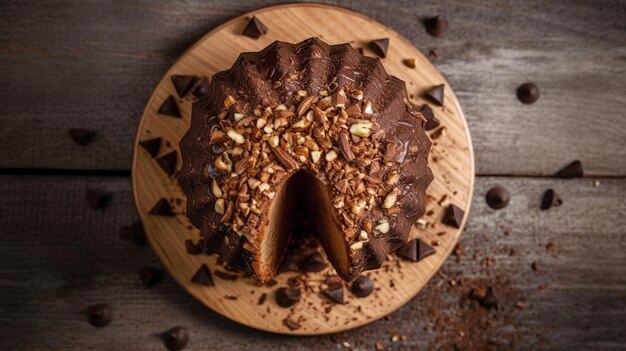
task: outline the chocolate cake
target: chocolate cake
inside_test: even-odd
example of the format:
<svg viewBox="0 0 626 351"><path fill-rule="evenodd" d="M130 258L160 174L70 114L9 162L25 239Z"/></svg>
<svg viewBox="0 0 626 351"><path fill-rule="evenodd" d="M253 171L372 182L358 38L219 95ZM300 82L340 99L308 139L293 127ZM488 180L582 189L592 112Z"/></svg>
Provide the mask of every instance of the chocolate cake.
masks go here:
<svg viewBox="0 0 626 351"><path fill-rule="evenodd" d="M318 39L312 38L296 44L275 42L259 52L242 53L230 69L214 75L206 96L193 104L191 126L180 143L183 165L179 180L187 197L187 217L200 229L205 253L218 253L231 268L247 271L263 283L275 275L290 241L297 236L293 219L302 216L308 219L330 262L343 279L351 281L363 271L380 267L387 254L406 243L413 223L424 213L425 191L433 177L426 161L431 144L424 130L425 119L420 108L409 102L404 81L387 74L379 58L365 57L348 44L330 46Z"/></svg>

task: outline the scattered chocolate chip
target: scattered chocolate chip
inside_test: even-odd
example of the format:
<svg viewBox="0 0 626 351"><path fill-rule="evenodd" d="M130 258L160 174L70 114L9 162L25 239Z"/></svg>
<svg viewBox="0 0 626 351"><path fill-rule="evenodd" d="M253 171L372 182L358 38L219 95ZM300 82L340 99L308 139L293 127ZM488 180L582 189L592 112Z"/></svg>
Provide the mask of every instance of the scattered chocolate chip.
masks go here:
<svg viewBox="0 0 626 351"><path fill-rule="evenodd" d="M541 270L540 269L540 265L538 261L533 261L531 264L531 266L532 270L537 271Z"/></svg>
<svg viewBox="0 0 626 351"><path fill-rule="evenodd" d="M292 255L288 254L286 254L283 259L277 271L278 274L286 272L294 271L298 271L299 267L298 266L294 261Z"/></svg>
<svg viewBox="0 0 626 351"><path fill-rule="evenodd" d="M111 193L94 189L88 189L86 192L86 200L89 207L93 209L98 209L103 207L110 201L111 197Z"/></svg>
<svg viewBox="0 0 626 351"><path fill-rule="evenodd" d="M557 245L554 243L553 242L549 242L546 246L546 250L548 250L550 252L555 252L557 248Z"/></svg>
<svg viewBox="0 0 626 351"><path fill-rule="evenodd" d="M546 210L551 208L559 206L563 203L559 195L552 189L547 189L543 195L543 196L541 204L541 210Z"/></svg>
<svg viewBox="0 0 626 351"><path fill-rule="evenodd" d="M488 288L485 297L479 301L482 306L486 308L493 308L497 309L498 305L498 301L494 293L492 288Z"/></svg>
<svg viewBox="0 0 626 351"><path fill-rule="evenodd" d="M186 251L188 254L193 255L198 255L202 253L203 251L200 242L196 243L193 243L193 241L189 239L185 241Z"/></svg>
<svg viewBox="0 0 626 351"><path fill-rule="evenodd" d="M259 19L253 16L249 21L244 30L242 34L248 37L252 38L257 39L261 36L267 34L268 30L268 27L262 23Z"/></svg>
<svg viewBox="0 0 626 351"><path fill-rule="evenodd" d="M404 59L403 61L404 65L410 68L415 69L416 67L416 62L415 58L410 58L408 59Z"/></svg>
<svg viewBox="0 0 626 351"><path fill-rule="evenodd" d="M566 166L557 173L557 176L561 178L579 178L583 177L583 170L581 161L577 160L572 162Z"/></svg>
<svg viewBox="0 0 626 351"><path fill-rule="evenodd" d="M283 321L284 325L288 327L292 332L301 328L301 325L297 322L289 318L284 318Z"/></svg>
<svg viewBox="0 0 626 351"><path fill-rule="evenodd" d="M338 284L331 285L326 289L323 290L324 295L325 295L332 300L340 304L344 304L344 288L342 283Z"/></svg>
<svg viewBox="0 0 626 351"><path fill-rule="evenodd" d="M133 242L137 246L145 247L147 243L145 232L143 225L140 221L134 221L131 225L127 226L123 226L120 230L120 239Z"/></svg>
<svg viewBox="0 0 626 351"><path fill-rule="evenodd" d="M173 175L176 170L177 158L177 153L175 150L156 159L156 160L159 165L166 173L166 174L170 176Z"/></svg>
<svg viewBox="0 0 626 351"><path fill-rule="evenodd" d="M172 75L170 78L179 97L182 98L188 93L195 83L196 77L192 76L182 75Z"/></svg>
<svg viewBox="0 0 626 351"><path fill-rule="evenodd" d="M443 223L456 228L460 228L460 226L463 220L464 215L464 211L457 206L452 203L448 208L442 220Z"/></svg>
<svg viewBox="0 0 626 351"><path fill-rule="evenodd" d="M207 77L201 77L196 80L196 81L194 85L191 90L192 95L193 95L197 98L201 98L206 96L207 95L208 95L209 86L209 81Z"/></svg>
<svg viewBox="0 0 626 351"><path fill-rule="evenodd" d="M209 286L214 286L214 282L212 278L211 273L209 269L206 264L202 264L201 266L194 275L191 279L191 282L202 285Z"/></svg>
<svg viewBox="0 0 626 351"><path fill-rule="evenodd" d="M186 347L189 341L189 335L186 329L182 327L178 326L170 329L162 334L162 339L165 346L168 350L172 351L176 351L181 350Z"/></svg>
<svg viewBox="0 0 626 351"><path fill-rule="evenodd" d="M426 19L424 22L426 30L430 35L437 37L442 37L447 33L449 25L448 21L446 17L442 15L438 15L438 16Z"/></svg>
<svg viewBox="0 0 626 351"><path fill-rule="evenodd" d="M531 104L537 101L539 97L540 93L538 88L536 84L532 83L524 83L518 87L517 92L517 96L520 101L525 104Z"/></svg>
<svg viewBox="0 0 626 351"><path fill-rule="evenodd" d="M487 294L487 290L481 287L476 287L478 288L473 288L470 292L470 298L480 301L484 299L485 298Z"/></svg>
<svg viewBox="0 0 626 351"><path fill-rule="evenodd" d="M389 39L387 38L383 38L379 39L370 41L369 46L370 49L375 53L382 58L385 58L388 50L389 43Z"/></svg>
<svg viewBox="0 0 626 351"><path fill-rule="evenodd" d="M215 276L216 276L224 280L232 281L236 281L238 278L239 277L235 274L231 274L220 270L215 270L214 272Z"/></svg>
<svg viewBox="0 0 626 351"><path fill-rule="evenodd" d="M92 141L95 135L95 132L86 129L78 128L72 128L74 129L69 129L69 134L72 139L77 145L82 146L86 145Z"/></svg>
<svg viewBox="0 0 626 351"><path fill-rule="evenodd" d="M106 326L110 324L112 320L112 311L111 307L107 304L101 303L102 304L97 304L89 307L88 314L90 324L96 327L102 327Z"/></svg>
<svg viewBox="0 0 626 351"><path fill-rule="evenodd" d="M305 261L303 265L302 270L305 272L318 272L322 270L327 267L328 264L324 258L320 253L316 252L308 257Z"/></svg>
<svg viewBox="0 0 626 351"><path fill-rule="evenodd" d="M517 88L517 97L522 103L527 104L531 104L539 99L539 88L533 83L524 83Z"/></svg>
<svg viewBox="0 0 626 351"><path fill-rule="evenodd" d="M157 156L160 149L161 140L160 136L156 138L148 139L149 140L140 141L139 143L153 158Z"/></svg>
<svg viewBox="0 0 626 351"><path fill-rule="evenodd" d="M158 109L158 113L161 114L173 117L180 118L182 117L179 109L174 97L173 96L169 96L162 104Z"/></svg>
<svg viewBox="0 0 626 351"><path fill-rule="evenodd" d="M360 298L366 297L370 295L374 290L374 286L373 282L369 277L362 275L358 276L352 284L351 290L354 295Z"/></svg>
<svg viewBox="0 0 626 351"><path fill-rule="evenodd" d="M492 188L486 193L486 201L489 206L494 209L501 209L507 206L509 202L510 198L509 192L506 189L499 185L497 185Z"/></svg>
<svg viewBox="0 0 626 351"><path fill-rule="evenodd" d="M395 251L397 255L412 261L416 262L434 254L436 249L419 239L411 241L406 245Z"/></svg>
<svg viewBox="0 0 626 351"><path fill-rule="evenodd" d="M263 305L265 302L267 298L267 294L266 293L262 293L258 300L257 305Z"/></svg>
<svg viewBox="0 0 626 351"><path fill-rule="evenodd" d="M145 266L141 267L139 272L140 278L145 287L152 287L158 283L162 279L163 275L163 270L155 267Z"/></svg>
<svg viewBox="0 0 626 351"><path fill-rule="evenodd" d="M166 216L174 217L175 215L169 203L165 198L162 198L158 200L158 201L154 206L149 212L149 214L153 215Z"/></svg>
<svg viewBox="0 0 626 351"><path fill-rule="evenodd" d="M444 84L442 84L434 87L428 91L426 93L427 96L440 105L443 106L444 102Z"/></svg>
<svg viewBox="0 0 626 351"><path fill-rule="evenodd" d="M285 308L291 307L299 301L301 297L301 293L299 289L290 288L286 287L282 287L276 290L275 297L276 301L279 306Z"/></svg>
<svg viewBox="0 0 626 351"><path fill-rule="evenodd" d="M426 118L426 122L424 126L425 130L428 131L436 128L440 126L440 121L437 119L429 105L425 104L423 104L421 110L422 108L422 115Z"/></svg>

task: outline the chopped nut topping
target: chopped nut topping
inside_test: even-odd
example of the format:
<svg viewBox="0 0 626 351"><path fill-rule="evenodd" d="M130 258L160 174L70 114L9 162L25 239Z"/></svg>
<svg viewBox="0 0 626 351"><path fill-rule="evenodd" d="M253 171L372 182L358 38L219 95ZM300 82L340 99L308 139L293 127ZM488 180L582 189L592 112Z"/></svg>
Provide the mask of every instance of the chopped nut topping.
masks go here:
<svg viewBox="0 0 626 351"><path fill-rule="evenodd" d="M235 103L236 100L231 96L229 95L225 98L224 103L225 108L228 108Z"/></svg>
<svg viewBox="0 0 626 351"><path fill-rule="evenodd" d="M297 116L300 117L302 116L308 111L316 97L314 96L309 96L300 101L300 103L296 111Z"/></svg>
<svg viewBox="0 0 626 351"><path fill-rule="evenodd" d="M317 164L320 159L321 155L321 151L312 151L310 152L312 161L315 164Z"/></svg>
<svg viewBox="0 0 626 351"><path fill-rule="evenodd" d="M253 190L257 189L262 182L260 180L253 178L249 178L247 182L249 187Z"/></svg>
<svg viewBox="0 0 626 351"><path fill-rule="evenodd" d="M338 154L333 150L332 150L328 152L325 157L326 161L330 162L335 160L336 158L337 160Z"/></svg>
<svg viewBox="0 0 626 351"><path fill-rule="evenodd" d="M221 198L223 194L223 193L215 179L213 179L211 186L211 190L213 195L217 198Z"/></svg>
<svg viewBox="0 0 626 351"><path fill-rule="evenodd" d="M215 144L224 142L224 141L228 140L228 138L226 134L220 130L216 129L211 132L209 140L211 144Z"/></svg>
<svg viewBox="0 0 626 351"><path fill-rule="evenodd" d="M228 130L227 133L228 137L234 141L238 144L242 144L245 142L245 138L234 130Z"/></svg>
<svg viewBox="0 0 626 351"><path fill-rule="evenodd" d="M364 102L363 113L368 115L372 115L374 113L372 103L369 99L366 99Z"/></svg>
<svg viewBox="0 0 626 351"><path fill-rule="evenodd" d="M266 125L267 121L266 119L261 117L262 118L257 119L256 124L257 128L261 129Z"/></svg>
<svg viewBox="0 0 626 351"><path fill-rule="evenodd" d="M221 172L224 173L230 173L232 168L232 162L229 157L227 153L223 153L215 159L214 164L215 168Z"/></svg>
<svg viewBox="0 0 626 351"><path fill-rule="evenodd" d="M358 251L362 249L363 247L363 241L358 241L356 242L350 246L351 251Z"/></svg>
<svg viewBox="0 0 626 351"><path fill-rule="evenodd" d="M372 123L368 121L363 121L363 122L352 124L350 127L350 133L357 136L366 138L370 136L371 133Z"/></svg>
<svg viewBox="0 0 626 351"><path fill-rule="evenodd" d="M350 148L350 144L347 136L344 132L339 135L339 143L341 151L344 157L350 162L354 160L355 159L355 155L354 154Z"/></svg>
<svg viewBox="0 0 626 351"><path fill-rule="evenodd" d="M387 194L382 205L383 209L389 209L395 205L398 193L398 190L399 189L395 188Z"/></svg>
<svg viewBox="0 0 626 351"><path fill-rule="evenodd" d="M240 113L234 113L234 115L233 116L235 121L241 121L244 117L244 115Z"/></svg>
<svg viewBox="0 0 626 351"><path fill-rule="evenodd" d="M363 230L362 229L359 235L359 240L362 241L367 241L369 240L369 236L367 232Z"/></svg>
<svg viewBox="0 0 626 351"><path fill-rule="evenodd" d="M378 225L375 228L377 231L384 234L388 232L390 228L389 222L386 220L382 221L380 221Z"/></svg>
<svg viewBox="0 0 626 351"><path fill-rule="evenodd" d="M395 185L398 179L399 175L397 170L392 170L388 175L386 180L386 184L391 185Z"/></svg>
<svg viewBox="0 0 626 351"><path fill-rule="evenodd" d="M220 198L216 200L215 205L214 207L216 212L220 214L224 214L225 212L225 200L221 198Z"/></svg>

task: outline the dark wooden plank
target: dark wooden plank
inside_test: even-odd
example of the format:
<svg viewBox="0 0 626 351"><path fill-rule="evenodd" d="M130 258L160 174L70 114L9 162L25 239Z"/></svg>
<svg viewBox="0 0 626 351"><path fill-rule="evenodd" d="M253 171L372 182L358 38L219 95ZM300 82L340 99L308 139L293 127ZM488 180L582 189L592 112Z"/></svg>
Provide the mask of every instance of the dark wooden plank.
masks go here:
<svg viewBox="0 0 626 351"><path fill-rule="evenodd" d="M626 175L626 148L621 147L625 139L626 120L623 116L626 81L625 47L626 5L618 0L601 2L575 1L424 1L417 5L410 1L385 2L365 0L332 2L366 13L398 30L424 52L436 47L442 55L433 61L447 77L459 96L472 131L479 174L515 174L550 175L572 159L582 159L589 175ZM0 167L83 169L128 169L134 130L145 101L161 76L182 52L206 32L228 18L274 2L270 1L188 1L176 4L166 1L121 2L104 5L100 2L67 0L48 4L30 1L0 3L0 103L3 107L0 116ZM438 13L448 14L451 29L447 37L438 39L428 36L419 21L423 18ZM534 106L523 106L515 98L515 88L524 81L536 81L542 90L541 98ZM99 130L100 136L95 143L85 148L76 148L66 134L69 127L83 127Z"/></svg>
<svg viewBox="0 0 626 351"><path fill-rule="evenodd" d="M622 180L604 180L596 187L588 180L564 180L485 177L479 178L468 227L461 239L464 249L458 262L451 256L442 270L417 297L390 317L354 331L328 336L303 338L272 335L245 328L213 313L184 292L169 276L160 284L149 290L142 287L137 274L139 266L159 263L149 248L140 249L118 239L118 229L135 218L129 182L127 178L0 176L0 183L0 333L0 349L43 349L84 350L124 349L163 350L154 334L175 325L183 325L191 331L190 350L207 349L303 350L342 348L344 342L357 349L373 349L376 342L398 349L451 349L454 342L462 349L487 349L486 343L501 344L500 349L622 349L626 347L626 231L625 203L626 183ZM471 288L493 286L499 299L500 310L489 312L481 308L459 308L459 301ZM109 302L115 310L115 319L109 327L97 330L88 324L80 311L89 304ZM499 211L488 209L482 196L493 184L501 184L511 192L512 200L508 207ZM111 204L99 212L85 206L84 190L91 187L105 189L114 193ZM561 207L545 211L538 211L541 193L550 186L562 195L564 202ZM556 244L556 252L548 252L545 247L550 241ZM522 310L515 308L516 302L526 302L529 306ZM533 261L538 261L540 270L535 272L530 268ZM518 252L514 257L509 254L512 248ZM491 319L491 327L482 326ZM392 342L393 334L401 339Z"/></svg>

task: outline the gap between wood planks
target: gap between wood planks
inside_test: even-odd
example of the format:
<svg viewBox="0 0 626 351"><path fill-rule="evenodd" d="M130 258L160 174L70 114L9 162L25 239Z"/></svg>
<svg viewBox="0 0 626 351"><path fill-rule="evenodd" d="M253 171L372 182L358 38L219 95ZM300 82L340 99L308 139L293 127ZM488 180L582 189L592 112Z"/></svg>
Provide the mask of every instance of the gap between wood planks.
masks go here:
<svg viewBox="0 0 626 351"><path fill-rule="evenodd" d="M131 173L130 170L117 169L109 170L96 170L74 169L60 169L38 168L0 168L0 175L13 175L36 176L80 176L103 177L130 177ZM523 174L509 174L505 173L501 174L479 173L475 177L493 177L516 178L528 178L543 179L560 178L556 176L532 174L533 173ZM626 175L585 175L582 179L626 179Z"/></svg>

